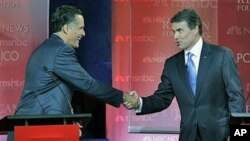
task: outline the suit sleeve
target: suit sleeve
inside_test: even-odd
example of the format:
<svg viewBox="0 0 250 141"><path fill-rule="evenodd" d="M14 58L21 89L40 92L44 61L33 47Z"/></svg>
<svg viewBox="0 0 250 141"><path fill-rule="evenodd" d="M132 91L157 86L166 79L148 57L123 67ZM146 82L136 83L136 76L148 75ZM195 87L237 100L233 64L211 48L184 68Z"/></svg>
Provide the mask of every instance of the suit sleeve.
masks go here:
<svg viewBox="0 0 250 141"><path fill-rule="evenodd" d="M116 107L119 107L122 101L123 92L119 90L106 85L92 78L81 66L78 62L76 58L75 51L73 48L68 47L64 47L57 55L55 63L55 71L56 75L66 83L74 88L75 88L83 92L100 100L106 103L108 103Z"/></svg>
<svg viewBox="0 0 250 141"><path fill-rule="evenodd" d="M238 113L246 111L245 110L245 101L243 93L242 84L236 62L234 59L232 51L228 49L229 50L226 50L223 60L223 78L226 88L226 92L228 96L228 103L229 109L231 113L236 112Z"/></svg>
<svg viewBox="0 0 250 141"><path fill-rule="evenodd" d="M166 70L170 69L167 67L167 63L166 61L164 68L164 69L161 76L161 81L159 85L158 84L158 89L155 91L153 95L147 97L143 97L142 100L143 100L143 104L142 108L141 113L137 113L138 115L143 114L147 114L152 113L159 112L167 108L171 103L174 97L174 94L173 89L168 76L170 75L168 71Z"/></svg>

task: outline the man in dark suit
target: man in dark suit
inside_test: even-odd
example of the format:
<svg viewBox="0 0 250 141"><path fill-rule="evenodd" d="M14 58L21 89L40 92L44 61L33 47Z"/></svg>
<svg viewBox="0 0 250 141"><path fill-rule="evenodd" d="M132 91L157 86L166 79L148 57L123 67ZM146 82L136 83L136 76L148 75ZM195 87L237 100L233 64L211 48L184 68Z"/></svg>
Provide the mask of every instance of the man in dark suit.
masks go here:
<svg viewBox="0 0 250 141"><path fill-rule="evenodd" d="M94 79L82 68L77 60L74 48L78 48L80 39L85 36L84 25L84 19L80 10L74 7L64 5L57 8L54 14L53 12L51 23L53 34L34 50L30 58L26 70L25 84L24 86L23 93L16 109L15 115L27 115L50 114L71 114L73 113L71 105L72 94L74 89L78 89L80 91L97 98L104 102L112 105L116 107L119 107L123 100L123 96L125 97L130 95L124 95L122 91L103 84Z"/></svg>
<svg viewBox="0 0 250 141"><path fill-rule="evenodd" d="M230 113L235 112L244 112L245 108L245 101L244 99L242 85L237 67L231 50L227 48L215 45L209 44L202 39L202 23L200 18L194 10L190 9L185 9L178 12L171 20L173 34L176 42L181 51L166 60L163 72L161 76L161 81L157 89L152 96L138 98L138 94L134 93L134 98L139 100L137 105L131 105L128 100L124 103L128 109L136 109L136 113L139 115L153 113L161 111L167 108L171 103L174 97L176 97L180 110L181 115L180 132L179 141L226 141L229 135L228 120L229 122ZM191 58L187 55L191 54Z"/></svg>
<svg viewBox="0 0 250 141"><path fill-rule="evenodd" d="M56 114L73 114L73 110L71 105L71 101L74 89L77 89L82 92L98 99L115 107L119 107L122 102L127 100L131 97L127 93L103 84L92 78L80 65L77 60L74 48L78 48L80 39L85 36L84 25L84 19L80 10L74 7L64 5L57 8L54 14L53 12L51 23L53 34L34 50L30 58L26 70L25 83L22 95L16 109L15 115L33 115ZM13 135L8 136L8 140L13 140Z"/></svg>

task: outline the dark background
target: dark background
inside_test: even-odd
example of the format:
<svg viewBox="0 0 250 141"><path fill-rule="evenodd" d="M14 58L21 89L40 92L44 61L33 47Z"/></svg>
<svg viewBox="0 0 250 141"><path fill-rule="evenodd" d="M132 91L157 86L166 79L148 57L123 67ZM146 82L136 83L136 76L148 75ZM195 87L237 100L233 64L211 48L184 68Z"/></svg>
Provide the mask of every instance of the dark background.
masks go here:
<svg viewBox="0 0 250 141"><path fill-rule="evenodd" d="M76 50L78 57L80 63L83 67L90 75L96 79L101 81L109 85L112 85L111 59L111 0L50 0L50 17L57 7L63 5L68 5L75 6L82 10L84 16L85 24L85 29L86 35L80 42L80 47ZM87 126L87 130L83 130L84 137L101 138L106 138L106 131L105 104L84 94L76 91L73 97L72 104L74 108L74 113L92 113L92 118Z"/></svg>

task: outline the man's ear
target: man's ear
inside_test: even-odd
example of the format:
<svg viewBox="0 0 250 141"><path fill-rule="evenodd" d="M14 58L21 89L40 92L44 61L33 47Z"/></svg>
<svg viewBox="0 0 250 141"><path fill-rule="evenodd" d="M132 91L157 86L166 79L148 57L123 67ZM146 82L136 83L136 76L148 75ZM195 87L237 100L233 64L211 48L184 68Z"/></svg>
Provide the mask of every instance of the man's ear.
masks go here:
<svg viewBox="0 0 250 141"><path fill-rule="evenodd" d="M199 28L197 24L193 30L197 36L198 33L199 35Z"/></svg>
<svg viewBox="0 0 250 141"><path fill-rule="evenodd" d="M66 34L68 33L68 29L69 29L67 24L66 24L62 27L62 31Z"/></svg>

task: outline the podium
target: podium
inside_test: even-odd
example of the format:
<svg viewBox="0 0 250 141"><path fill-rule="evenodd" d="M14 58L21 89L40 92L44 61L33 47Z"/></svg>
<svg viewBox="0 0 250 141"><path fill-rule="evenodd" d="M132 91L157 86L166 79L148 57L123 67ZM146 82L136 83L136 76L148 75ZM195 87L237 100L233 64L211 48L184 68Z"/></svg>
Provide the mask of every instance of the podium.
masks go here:
<svg viewBox="0 0 250 141"><path fill-rule="evenodd" d="M242 125L249 124L250 126L250 113L231 113L229 123L231 125Z"/></svg>
<svg viewBox="0 0 250 141"><path fill-rule="evenodd" d="M80 119L84 121L83 126L84 129L91 118L91 114L74 114L72 115L34 115L22 116L18 115L12 116L7 116L0 120L0 133L3 134L14 131L14 137L15 141L70 141L79 141L79 125L76 124Z"/></svg>

